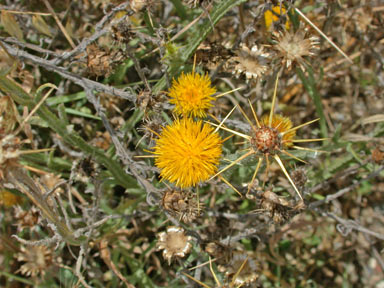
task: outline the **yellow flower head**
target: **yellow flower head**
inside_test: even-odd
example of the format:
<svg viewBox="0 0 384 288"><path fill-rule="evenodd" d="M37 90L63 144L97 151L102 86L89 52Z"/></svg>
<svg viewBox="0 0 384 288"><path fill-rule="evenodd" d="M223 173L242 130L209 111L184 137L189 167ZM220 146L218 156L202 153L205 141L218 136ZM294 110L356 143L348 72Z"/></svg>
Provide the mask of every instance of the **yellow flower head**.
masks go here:
<svg viewBox="0 0 384 288"><path fill-rule="evenodd" d="M211 80L207 74L203 75L193 72L186 74L182 73L180 77L177 80L173 79L173 83L171 89L170 87L169 96L171 97L170 102L171 104L175 104L175 112L180 115L187 116L197 117L201 117L201 118L206 116L206 110L214 105L210 102L215 99L212 95L216 92L216 88L211 86Z"/></svg>
<svg viewBox="0 0 384 288"><path fill-rule="evenodd" d="M189 118L184 118L180 120L176 120L170 125L165 127L156 143L154 154L156 155L155 165L161 170L160 176L169 181L182 188L196 185L200 182L206 180L216 172L220 156L222 152L221 146L222 141L218 134L214 132L212 127L199 121L196 122Z"/></svg>
<svg viewBox="0 0 384 288"><path fill-rule="evenodd" d="M22 198L21 197L10 192L6 190L1 190L0 193L0 204L2 204L6 207L11 207L15 205L19 204L22 202Z"/></svg>
<svg viewBox="0 0 384 288"><path fill-rule="evenodd" d="M271 10L267 10L264 14L265 23L267 30L270 30L272 23L279 21L280 17L280 15L286 15L286 10L283 6L281 9L281 12L280 10L280 6L278 5L273 7L272 8ZM289 20L287 18L285 25L286 30L289 30L290 26Z"/></svg>

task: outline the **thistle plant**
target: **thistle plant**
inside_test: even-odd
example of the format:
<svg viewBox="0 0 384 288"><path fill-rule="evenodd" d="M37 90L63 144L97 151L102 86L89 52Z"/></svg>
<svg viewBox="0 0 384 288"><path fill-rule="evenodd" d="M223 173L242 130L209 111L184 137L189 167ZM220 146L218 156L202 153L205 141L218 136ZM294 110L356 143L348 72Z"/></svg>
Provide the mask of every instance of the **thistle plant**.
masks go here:
<svg viewBox="0 0 384 288"><path fill-rule="evenodd" d="M316 119L293 127L292 123L290 119L274 113L277 91L278 78L277 77L272 101L272 105L269 116L263 116L260 121L249 99L248 100L254 117L255 123L251 121L242 108L236 105L219 124L210 123L211 125L245 139L248 143L250 147L246 149L247 152L231 163L214 175L211 179L221 174L241 161L252 155L256 157L258 161L249 186L248 193L264 160L267 166L266 171L266 175L268 175L271 157L276 161L299 197L302 202L303 197L285 167L281 158L281 153L301 162L306 163L305 161L293 155L288 149L292 148L298 150L317 151L313 149L297 146L296 143L312 142L325 140L327 138L309 139L294 139L297 130L300 128L320 120ZM251 127L251 134L247 135L237 131L228 128L224 126L225 122L237 106ZM232 185L225 181L236 191L241 195Z"/></svg>
<svg viewBox="0 0 384 288"><path fill-rule="evenodd" d="M383 142L383 69L382 8L377 1L283 1L207 0L167 1L142 0L124 1L72 1L70 10L53 0L37 1L3 1L0 19L0 287L118 287L139 288L200 286L205 288L341 286L379 287L383 278L382 246L384 221L382 213Z"/></svg>

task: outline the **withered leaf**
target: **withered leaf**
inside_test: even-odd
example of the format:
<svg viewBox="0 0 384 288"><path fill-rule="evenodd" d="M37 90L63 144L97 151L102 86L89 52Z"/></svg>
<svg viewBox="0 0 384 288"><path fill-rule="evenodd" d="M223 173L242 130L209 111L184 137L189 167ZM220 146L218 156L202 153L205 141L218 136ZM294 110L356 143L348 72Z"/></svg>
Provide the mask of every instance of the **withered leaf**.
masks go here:
<svg viewBox="0 0 384 288"><path fill-rule="evenodd" d="M33 15L32 18L32 23L35 28L41 33L48 36L49 37L53 37L52 33L51 33L49 25L47 24L42 16L38 15Z"/></svg>
<svg viewBox="0 0 384 288"><path fill-rule="evenodd" d="M14 16L10 13L4 10L2 10L1 13L1 22L4 27L4 29L7 33L21 41L23 41L23 33L19 25Z"/></svg>

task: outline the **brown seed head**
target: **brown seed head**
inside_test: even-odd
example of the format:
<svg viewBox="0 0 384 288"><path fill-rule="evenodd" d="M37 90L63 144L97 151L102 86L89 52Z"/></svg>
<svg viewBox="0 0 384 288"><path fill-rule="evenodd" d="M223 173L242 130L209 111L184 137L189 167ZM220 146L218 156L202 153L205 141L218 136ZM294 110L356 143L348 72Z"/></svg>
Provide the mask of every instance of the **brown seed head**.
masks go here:
<svg viewBox="0 0 384 288"><path fill-rule="evenodd" d="M190 242L192 239L192 237L186 235L184 229L180 227L170 226L172 227L168 227L166 232L162 232L157 234L158 241L156 245L157 250L163 250L163 257L167 260L169 265L170 265L173 257L183 257L191 251L192 245Z"/></svg>
<svg viewBox="0 0 384 288"><path fill-rule="evenodd" d="M245 253L238 251L234 251L232 259L228 265L226 273L226 276L230 277L234 277L235 274L240 270L241 266L245 263L240 272L235 279L230 280L234 283L234 287L242 287L250 284L256 281L259 275L256 272L257 266L254 260Z"/></svg>
<svg viewBox="0 0 384 288"><path fill-rule="evenodd" d="M24 275L34 277L38 275L38 274L43 275L45 274L48 267L50 267L53 261L52 252L51 250L44 246L31 246L26 249L25 247L21 247L20 251L17 255L17 260L20 262L25 262L18 271L19 272Z"/></svg>
<svg viewBox="0 0 384 288"><path fill-rule="evenodd" d="M239 75L244 73L247 79L256 79L260 77L268 71L268 65L270 56L262 47L260 48L255 45L249 49L246 45L242 45L239 51L236 52L237 56L232 59L233 61L237 63L235 67L235 73Z"/></svg>
<svg viewBox="0 0 384 288"><path fill-rule="evenodd" d="M14 210L14 216L17 221L16 222L17 227L17 231L21 232L24 228L28 228L32 230L39 223L41 219L40 214L36 207L34 206L27 210L23 210L20 206L16 206Z"/></svg>
<svg viewBox="0 0 384 288"><path fill-rule="evenodd" d="M262 126L256 130L254 135L251 140L251 146L252 144L254 150L259 151L262 153L275 154L276 150L278 150L281 146L281 137L279 136L279 132L275 129L271 127L266 126Z"/></svg>
<svg viewBox="0 0 384 288"><path fill-rule="evenodd" d="M193 194L193 193L181 190L182 191L172 190L167 190L164 194L162 200L162 205L165 210L173 216L186 223L190 223L198 217L203 206L203 203L198 203L196 199Z"/></svg>

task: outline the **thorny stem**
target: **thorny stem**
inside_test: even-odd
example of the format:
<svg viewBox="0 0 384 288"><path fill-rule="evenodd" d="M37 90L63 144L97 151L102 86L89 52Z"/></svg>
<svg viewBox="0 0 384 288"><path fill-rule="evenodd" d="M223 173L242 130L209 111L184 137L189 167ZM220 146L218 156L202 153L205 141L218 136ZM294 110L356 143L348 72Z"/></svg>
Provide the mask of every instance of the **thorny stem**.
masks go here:
<svg viewBox="0 0 384 288"><path fill-rule="evenodd" d="M357 188L362 182L378 177L383 170L384 170L384 165L377 170L372 173L365 178L358 181L349 186L342 189L333 194L328 195L322 200L315 201L308 205L309 210L310 209L314 209L319 206L330 202L337 199L350 192Z"/></svg>
<svg viewBox="0 0 384 288"><path fill-rule="evenodd" d="M115 25L124 20L125 20L125 17L122 17L115 21L113 21L107 25L104 24L112 19L117 12L124 10L129 6L129 2L125 2L114 8L107 14L96 24L95 29L95 33L91 37L83 39L80 44L75 47L72 51L63 53L59 58L53 59L49 62L54 65L59 65L64 61L73 57L85 51L87 46L105 34L109 32L111 26Z"/></svg>
<svg viewBox="0 0 384 288"><path fill-rule="evenodd" d="M151 92L151 88L150 87L143 71L141 68L140 64L133 52L132 53L131 48L129 44L126 44L126 51L131 60L133 61L135 69L137 72L140 78L143 82L144 83L147 90Z"/></svg>
<svg viewBox="0 0 384 288"><path fill-rule="evenodd" d="M72 73L67 71L67 69L62 67L57 66L49 61L44 59L28 53L24 51L14 48L0 39L7 50L9 54L23 61L24 60L29 61L50 71L56 72L64 78L69 80L82 87L85 89L91 87L96 91L114 95L121 98L134 102L136 101L136 95L111 86L106 85Z"/></svg>

